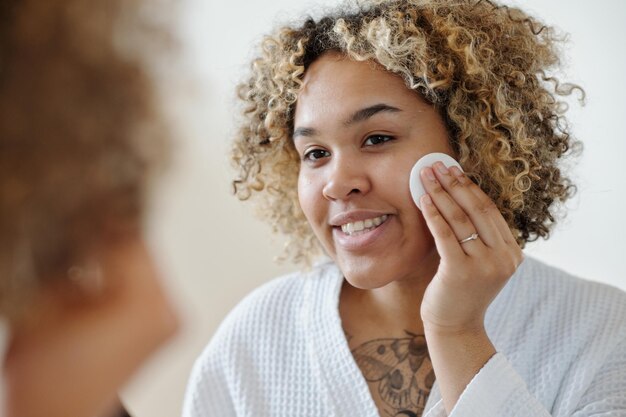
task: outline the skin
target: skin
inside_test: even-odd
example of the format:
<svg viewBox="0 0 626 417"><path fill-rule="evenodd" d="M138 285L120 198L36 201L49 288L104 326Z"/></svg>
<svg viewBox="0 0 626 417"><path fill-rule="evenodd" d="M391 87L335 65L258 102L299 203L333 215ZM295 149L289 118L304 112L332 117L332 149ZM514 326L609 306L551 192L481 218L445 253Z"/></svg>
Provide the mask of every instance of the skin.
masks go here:
<svg viewBox="0 0 626 417"><path fill-rule="evenodd" d="M375 338L355 347L351 350L357 364L362 370L364 376L369 385L374 400L377 405L382 416L421 416L434 381L434 374L432 364L428 354L425 337L406 331L404 337ZM352 338L351 334L345 334L351 345Z"/></svg>
<svg viewBox="0 0 626 417"><path fill-rule="evenodd" d="M429 354L446 410L450 413L467 384L496 351L484 330L484 318L487 308L522 261L522 252L497 208L480 189L458 170L447 171L440 163L423 170L420 175L428 194L422 198L423 213L416 207L409 194L408 179L411 166L425 153L442 152L454 156L443 121L437 110L408 88L400 78L385 71L374 63L350 61L333 51L323 55L308 68L296 107L293 141L302 159L298 187L300 204L313 230L327 253L337 264L346 278L341 294L339 309L345 331L351 335L350 345L353 349L375 339L406 336L407 331L425 336ZM384 215L389 217L378 228L350 237L341 230L341 223ZM458 241L478 232L480 238L463 244ZM376 397L370 384L374 399L382 414L384 406Z"/></svg>
<svg viewBox="0 0 626 417"><path fill-rule="evenodd" d="M4 373L6 388L7 416L33 417L45 415L51 417L79 417L110 416L119 405L115 393L147 357L176 332L178 323L175 313L161 286L158 272L141 236L133 235L104 243L91 254L101 265L105 286L100 294L86 294L63 279L58 286L45 288L34 301L28 315L13 323L11 344L6 359Z"/></svg>

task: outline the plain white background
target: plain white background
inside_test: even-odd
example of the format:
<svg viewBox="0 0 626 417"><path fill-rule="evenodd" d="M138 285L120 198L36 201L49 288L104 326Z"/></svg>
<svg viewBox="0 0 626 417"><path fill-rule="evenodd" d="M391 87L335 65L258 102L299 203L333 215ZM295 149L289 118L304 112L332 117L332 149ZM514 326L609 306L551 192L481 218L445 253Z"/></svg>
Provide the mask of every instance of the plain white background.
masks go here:
<svg viewBox="0 0 626 417"><path fill-rule="evenodd" d="M245 72L259 38L278 24L291 21L307 14L319 15L320 7L332 6L336 1L267 0L245 1L184 0L178 27L183 47L177 93L168 96L166 103L177 126L177 149L173 168L160 185L150 220L150 239L162 268L165 281L187 324L176 340L152 358L127 388L123 396L134 417L168 417L179 415L186 382L192 363L227 312L251 289L295 267L288 265L276 265L272 259L281 252L281 239L270 237L269 228L252 216L252 210L232 197L230 182L232 175L227 157L229 142L234 130L234 88ZM581 84L587 92L587 105L582 108L573 100L569 117L574 134L584 142L585 150L572 168L572 175L579 187L578 195L569 203L567 216L554 231L549 241L531 243L525 252L580 276L614 285L626 290L626 227L623 220L626 214L625 179L626 135L623 130L626 119L626 51L622 44L626 36L626 3L619 0L597 0L592 2L579 0L521 0L515 3L571 36L564 49L564 79Z"/></svg>

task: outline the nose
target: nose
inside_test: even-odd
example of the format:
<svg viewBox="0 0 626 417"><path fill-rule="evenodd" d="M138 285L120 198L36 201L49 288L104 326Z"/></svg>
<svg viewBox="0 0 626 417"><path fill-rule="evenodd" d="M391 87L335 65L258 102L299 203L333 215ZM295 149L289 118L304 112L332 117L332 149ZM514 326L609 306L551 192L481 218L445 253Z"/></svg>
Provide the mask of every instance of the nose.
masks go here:
<svg viewBox="0 0 626 417"><path fill-rule="evenodd" d="M336 154L331 164L326 183L323 189L323 196L329 200L340 200L349 198L356 195L366 194L370 190L371 186L367 164L354 158L346 157L338 157Z"/></svg>

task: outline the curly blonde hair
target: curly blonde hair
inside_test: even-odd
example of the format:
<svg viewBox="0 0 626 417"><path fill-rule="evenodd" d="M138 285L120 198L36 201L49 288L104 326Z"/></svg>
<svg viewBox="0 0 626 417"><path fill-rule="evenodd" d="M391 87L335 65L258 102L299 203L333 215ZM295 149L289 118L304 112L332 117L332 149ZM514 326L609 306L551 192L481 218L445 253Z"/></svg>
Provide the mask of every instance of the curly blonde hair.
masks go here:
<svg viewBox="0 0 626 417"><path fill-rule="evenodd" d="M575 191L571 181L562 175L558 160L580 144L571 137L563 115L568 106L558 97L571 95L577 89L584 101L584 91L575 85L560 82L550 74L559 64L557 44L561 40L555 31L522 11L483 0L372 0L342 7L318 20L309 17L300 27L283 27L263 40L260 57L253 61L249 78L237 90L243 105L241 125L233 145L232 160L239 174L233 182L235 194L243 201L257 195L262 216L270 222L274 231L288 235L287 256L296 261L308 260L321 249L298 204L297 183L300 162L292 141L294 111L307 67L326 51L337 51L356 61L375 61L390 72L402 77L408 87L438 108L447 125L451 143L464 170L489 196L499 208L521 246L540 237L547 238L554 221L558 202L564 202Z"/></svg>
<svg viewBox="0 0 626 417"><path fill-rule="evenodd" d="M28 308L29 298L41 288L69 279L67 271L75 263L80 263L87 251L106 239L141 229L144 198L150 178L165 165L168 135L155 101L155 93L146 67L139 60L132 59L119 48L120 18L149 25L140 16L143 2L139 0L99 0L87 2L80 0L5 0L0 8L0 315L13 317Z"/></svg>

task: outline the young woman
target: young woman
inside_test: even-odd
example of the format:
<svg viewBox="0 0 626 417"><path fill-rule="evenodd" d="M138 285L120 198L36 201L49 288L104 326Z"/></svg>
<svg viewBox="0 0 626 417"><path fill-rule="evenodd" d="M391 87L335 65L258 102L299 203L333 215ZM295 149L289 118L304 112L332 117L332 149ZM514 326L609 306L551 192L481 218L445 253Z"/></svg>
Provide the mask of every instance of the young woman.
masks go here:
<svg viewBox="0 0 626 417"><path fill-rule="evenodd" d="M141 233L144 199L150 180L163 165L168 137L155 103L155 97L146 66L128 55L125 32L150 25L139 17L145 2L132 0L101 0L85 2L78 0L7 0L0 8L0 316L3 320L0 337L0 358L2 365L0 385L0 415L14 417L88 417L113 415L117 390L147 357L174 333L177 327L176 315L160 284L159 274Z"/></svg>
<svg viewBox="0 0 626 417"><path fill-rule="evenodd" d="M193 369L183 416L474 416L626 416L626 295L616 289L579 279L522 255L522 246L538 237L548 237L557 204L570 197L572 186L557 164L575 143L564 125L559 97L578 89L552 78L549 72L558 61L553 30L519 10L484 1L382 0L337 10L318 20L307 19L300 27L285 27L265 39L248 81L240 87L244 119L232 153L240 175L234 184L240 199L257 198L274 228L291 236L289 251L296 260L311 260L322 250L331 260L269 283L246 298L225 320ZM415 161L432 152L446 153L459 161L464 171L437 162L419 172L426 193L417 208L409 192L409 173Z"/></svg>

